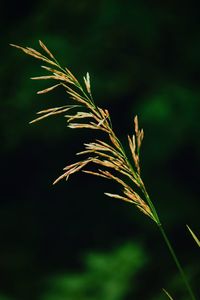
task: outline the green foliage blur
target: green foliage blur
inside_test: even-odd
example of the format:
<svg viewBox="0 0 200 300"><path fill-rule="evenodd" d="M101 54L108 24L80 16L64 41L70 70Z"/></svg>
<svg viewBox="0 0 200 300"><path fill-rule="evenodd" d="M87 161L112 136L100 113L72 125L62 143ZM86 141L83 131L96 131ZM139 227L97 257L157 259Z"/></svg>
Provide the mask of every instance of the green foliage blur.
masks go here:
<svg viewBox="0 0 200 300"><path fill-rule="evenodd" d="M176 269L154 224L130 205L104 196L103 191L116 192L117 188L108 182L83 174L77 174L66 183L62 182L52 188L52 182L61 173L64 166L77 160L74 154L83 148L83 143L92 141L95 137L93 133L83 130L79 132L67 129L65 119L61 117L53 118L34 125L27 124L40 109L66 104L69 100L62 90L43 95L36 95L36 91L51 85L47 82L33 82L28 78L43 74L38 62L10 47L9 43L37 48L39 38L49 47L62 64L72 70L81 79L86 72L90 73L93 92L96 103L110 111L115 131L127 147L127 133L133 132L133 118L136 113L139 117L139 121L145 132L145 137L141 155L142 159L142 174L148 190L196 292L199 296L200 267L200 257L198 249L191 239L185 225L189 224L199 237L200 229L199 215L200 207L199 200L200 124L199 120L200 104L199 71L200 67L199 12L194 1L183 3L178 1L100 0L39 0L28 2L14 1L3 1L1 9L1 87L0 91L2 107L0 114L1 128L1 191L0 214L0 300L127 300L131 299L158 300L167 299L161 288L166 288L175 299L186 300L185 291Z"/></svg>
<svg viewBox="0 0 200 300"><path fill-rule="evenodd" d="M80 300L118 300L123 299L128 293L131 286L135 291L136 287L135 282L137 273L142 269L146 261L146 256L142 247L136 244L127 244L117 248L117 250L113 249L109 254L102 254L90 253L86 258L86 271L82 273L67 275L58 275L54 278L49 280L46 285L48 289L41 298L41 300L59 300L63 299Z"/></svg>

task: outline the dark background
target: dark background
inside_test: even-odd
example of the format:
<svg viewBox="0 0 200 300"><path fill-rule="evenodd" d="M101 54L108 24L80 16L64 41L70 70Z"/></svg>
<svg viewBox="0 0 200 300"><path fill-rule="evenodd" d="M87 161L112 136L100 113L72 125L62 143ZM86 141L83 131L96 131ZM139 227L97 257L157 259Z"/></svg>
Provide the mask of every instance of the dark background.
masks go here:
<svg viewBox="0 0 200 300"><path fill-rule="evenodd" d="M39 49L38 40L44 41L62 63L75 73L80 80L86 72L90 73L94 97L98 105L109 109L117 135L125 142L127 134L133 132L133 116L138 113L140 123L146 133L141 155L143 177L149 192L196 293L200 295L198 288L200 279L200 257L198 248L187 231L185 224L190 225L198 236L200 232L199 219L200 212L199 195L199 134L200 130L199 115L200 106L199 69L200 65L199 12L194 1L183 2L177 1L143 1L42 0L29 2L5 1L1 4L1 113L1 190L0 213L0 300L69 300L111 300L148 299L152 300L167 299L161 290L164 286L177 299L189 299L174 264L155 225L133 206L104 196L103 191L118 191L112 184L85 174L75 174L67 183L62 182L53 187L52 182L61 173L64 166L76 161L75 153L83 149L82 143L92 141L96 136L86 130L74 131L67 128L65 119L60 116L28 126L37 111L53 106L59 106L69 102L65 94L58 90L46 95L36 95L36 91L50 85L46 82L33 82L28 78L42 74L40 63L12 48L7 44L14 43Z"/></svg>

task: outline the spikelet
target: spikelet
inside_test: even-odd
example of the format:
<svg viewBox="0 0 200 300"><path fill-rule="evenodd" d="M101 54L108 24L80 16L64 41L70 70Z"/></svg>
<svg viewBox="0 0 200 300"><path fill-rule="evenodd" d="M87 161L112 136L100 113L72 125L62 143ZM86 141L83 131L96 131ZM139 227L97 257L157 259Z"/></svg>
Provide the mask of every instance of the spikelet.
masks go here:
<svg viewBox="0 0 200 300"><path fill-rule="evenodd" d="M87 71L86 77L83 77L84 79L85 84L87 92L90 94L91 94L90 78L90 76L88 72Z"/></svg>
<svg viewBox="0 0 200 300"><path fill-rule="evenodd" d="M37 94L42 94L47 93L51 91L60 85L60 84L61 83L57 84L48 88L47 88L43 90L38 91Z"/></svg>
<svg viewBox="0 0 200 300"><path fill-rule="evenodd" d="M53 59L55 59L53 55L41 40L39 40L39 45L40 43L41 49L42 47L44 51Z"/></svg>

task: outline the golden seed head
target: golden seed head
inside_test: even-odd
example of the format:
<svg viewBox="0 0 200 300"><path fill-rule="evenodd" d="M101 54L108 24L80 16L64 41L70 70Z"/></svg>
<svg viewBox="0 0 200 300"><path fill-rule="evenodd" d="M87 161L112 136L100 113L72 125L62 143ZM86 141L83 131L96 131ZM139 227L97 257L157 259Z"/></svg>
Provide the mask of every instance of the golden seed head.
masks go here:
<svg viewBox="0 0 200 300"><path fill-rule="evenodd" d="M128 142L134 165L131 164L120 141L115 134L113 130L109 113L107 109L103 109L97 106L94 102L91 93L90 74L87 72L84 78L85 89L83 88L77 79L68 68L61 67L53 55L42 41L39 41L40 46L45 53L45 55L29 47L23 47L11 44L12 46L21 50L31 56L43 61L48 64L41 67L50 73L50 75L32 77L33 80L56 80L56 84L37 92L37 94L43 94L51 91L61 85L70 97L76 103L73 105L67 105L43 110L38 112L39 117L30 122L32 123L53 115L65 113L72 109L72 114L65 114L69 128L76 129L86 128L100 131L107 134L107 141L101 140L84 144L85 149L76 155L90 155L89 157L67 166L63 169L64 173L55 180L54 184L63 179L68 179L70 175L80 171L117 182L122 188L122 195L110 193L105 193L107 196L129 202L135 205L145 214L156 221L153 213L147 202L141 198L138 192L134 191L131 186L132 184L136 185L140 192L144 192L144 185L140 176L140 165L139 154L144 134L143 129L139 130L138 117L135 115L134 122L135 133L131 138L128 134ZM96 171L85 170L85 167L90 164L103 168Z"/></svg>

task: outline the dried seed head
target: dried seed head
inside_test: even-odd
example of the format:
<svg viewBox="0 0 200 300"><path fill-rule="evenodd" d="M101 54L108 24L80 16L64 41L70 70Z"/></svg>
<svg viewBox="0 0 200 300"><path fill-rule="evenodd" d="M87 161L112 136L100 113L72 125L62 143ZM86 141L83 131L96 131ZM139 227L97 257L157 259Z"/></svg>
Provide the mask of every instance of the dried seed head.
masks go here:
<svg viewBox="0 0 200 300"><path fill-rule="evenodd" d="M139 128L137 115L134 119L135 134L132 137L128 136L128 141L134 164L134 166L130 163L121 143L113 131L110 116L108 110L97 107L92 98L91 92L90 77L88 72L84 78L85 88L83 88L77 79L68 68L62 68L49 50L43 42L39 41L40 46L44 51L46 56L35 50L29 47L24 48L16 45L11 45L21 50L27 54L45 62L54 67L44 66L41 67L51 73L48 75L36 77L32 77L33 80L44 80L53 79L59 81L59 83L38 92L38 94L43 94L51 91L61 85L77 105L70 105L52 108L37 112L40 116L31 122L32 123L40 120L49 116L67 112L69 109L79 107L79 110L74 113L64 115L68 121L68 127L75 129L81 128L94 129L107 134L108 141L97 140L92 143L84 143L85 149L77 154L92 155L85 159L70 165L64 168L64 173L55 180L53 184L55 184L62 179L68 179L70 175L82 170L83 172L115 181L122 187L123 195L108 193L104 193L110 197L120 199L134 204L145 214L157 222L157 218L152 211L152 207L151 203L146 195L146 191L140 175L140 168L139 153L144 134L143 130ZM83 169L91 162L96 166L102 166L97 172ZM132 189L131 184L136 185L140 192L144 194L146 200L142 199L139 194Z"/></svg>

